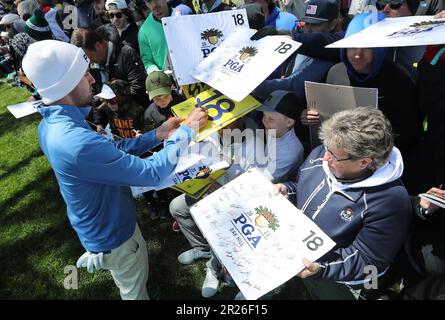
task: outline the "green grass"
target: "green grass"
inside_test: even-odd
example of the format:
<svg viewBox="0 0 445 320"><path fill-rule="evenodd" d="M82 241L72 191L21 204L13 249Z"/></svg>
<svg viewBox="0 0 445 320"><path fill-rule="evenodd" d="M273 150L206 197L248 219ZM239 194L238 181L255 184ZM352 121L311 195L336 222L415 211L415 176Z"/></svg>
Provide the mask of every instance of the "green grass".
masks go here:
<svg viewBox="0 0 445 320"><path fill-rule="evenodd" d="M121 299L109 272L102 270L90 275L84 268L79 271L79 288L75 290L66 290L63 285L65 265L75 265L78 258L84 251L66 216L66 207L60 195L56 179L48 162L40 150L37 137L37 127L41 118L38 113L16 120L5 106L25 101L29 95L26 90L11 87L4 82L0 82L0 271L0 299ZM150 220L145 203L137 202L138 222L148 246L150 267L148 284L149 294L152 299L202 299L200 292L204 276L204 261L188 266L179 265L177 255L190 247L182 234L171 231L172 220ZM291 281L282 298L292 298L301 296L301 286ZM223 287L213 299L232 299L236 293L237 288Z"/></svg>

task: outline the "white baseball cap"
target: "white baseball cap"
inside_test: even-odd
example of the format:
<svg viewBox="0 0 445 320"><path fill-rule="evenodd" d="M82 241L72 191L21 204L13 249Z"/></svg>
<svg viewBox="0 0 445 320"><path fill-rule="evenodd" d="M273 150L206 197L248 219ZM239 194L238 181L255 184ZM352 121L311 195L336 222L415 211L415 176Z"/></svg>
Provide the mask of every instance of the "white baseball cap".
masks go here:
<svg viewBox="0 0 445 320"><path fill-rule="evenodd" d="M55 40L43 40L31 44L28 48L22 62L22 67L27 77L33 84L42 98L43 104L50 104L68 95L78 84L87 71L89 66L89 59L82 49L71 44Z"/></svg>
<svg viewBox="0 0 445 320"><path fill-rule="evenodd" d="M107 10L114 9L109 7L111 6L109 5L114 4L118 10L120 10L128 8L127 4L125 0L107 0L105 4L106 11Z"/></svg>
<svg viewBox="0 0 445 320"><path fill-rule="evenodd" d="M113 91L107 84L103 84L102 88L100 93L94 96L108 100L112 99L112 98L116 97L115 93Z"/></svg>

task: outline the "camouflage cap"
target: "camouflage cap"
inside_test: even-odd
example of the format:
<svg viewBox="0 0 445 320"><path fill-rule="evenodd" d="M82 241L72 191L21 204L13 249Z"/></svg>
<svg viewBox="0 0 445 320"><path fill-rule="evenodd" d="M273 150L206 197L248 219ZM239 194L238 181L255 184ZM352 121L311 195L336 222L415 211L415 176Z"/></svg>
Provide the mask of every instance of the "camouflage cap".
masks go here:
<svg viewBox="0 0 445 320"><path fill-rule="evenodd" d="M147 76L146 83L146 89L150 100L153 100L154 97L162 95L167 95L171 94L171 89L172 83L170 79L164 72L158 71L153 71Z"/></svg>

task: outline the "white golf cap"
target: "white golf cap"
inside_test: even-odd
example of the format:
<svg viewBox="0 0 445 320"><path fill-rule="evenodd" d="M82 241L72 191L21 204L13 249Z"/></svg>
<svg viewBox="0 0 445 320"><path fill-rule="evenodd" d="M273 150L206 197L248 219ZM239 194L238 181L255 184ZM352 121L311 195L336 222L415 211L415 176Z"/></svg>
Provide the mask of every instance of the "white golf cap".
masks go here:
<svg viewBox="0 0 445 320"><path fill-rule="evenodd" d="M125 0L107 0L105 4L106 11L107 10L112 10L112 8L110 8L110 5L115 5L116 7L116 9L120 10L128 8L127 4Z"/></svg>
<svg viewBox="0 0 445 320"><path fill-rule="evenodd" d="M115 94L113 91L107 84L103 84L102 89L100 93L94 96L108 100L113 98L117 96Z"/></svg>

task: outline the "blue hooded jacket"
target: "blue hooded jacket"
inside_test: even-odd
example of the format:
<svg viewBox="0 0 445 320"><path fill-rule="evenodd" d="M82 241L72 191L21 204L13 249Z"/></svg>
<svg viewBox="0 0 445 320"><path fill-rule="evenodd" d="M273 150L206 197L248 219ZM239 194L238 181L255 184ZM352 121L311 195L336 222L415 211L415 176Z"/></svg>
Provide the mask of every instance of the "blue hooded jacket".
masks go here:
<svg viewBox="0 0 445 320"><path fill-rule="evenodd" d="M373 48L373 60L370 74L359 74L355 71L350 63L347 58L346 49L341 49L340 52L342 62L344 63L347 69L348 75L355 81L359 83L363 83L375 77L379 73L382 66L384 62L387 52L387 48ZM363 30L371 25L383 20L386 17L378 11L377 17L373 16L377 13L369 11L357 15L353 18L349 24L344 37L347 37Z"/></svg>

